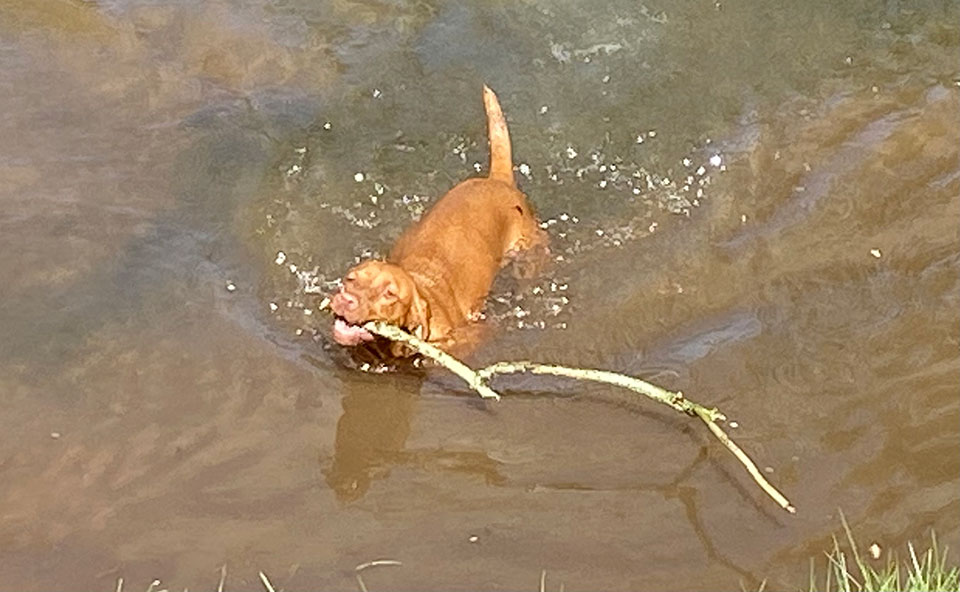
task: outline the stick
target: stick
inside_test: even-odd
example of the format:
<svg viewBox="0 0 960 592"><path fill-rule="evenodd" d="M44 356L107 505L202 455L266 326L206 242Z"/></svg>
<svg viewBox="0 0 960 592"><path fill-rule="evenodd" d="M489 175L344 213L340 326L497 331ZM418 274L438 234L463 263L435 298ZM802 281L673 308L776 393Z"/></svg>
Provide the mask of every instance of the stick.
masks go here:
<svg viewBox="0 0 960 592"><path fill-rule="evenodd" d="M757 484L782 508L792 514L796 514L796 509L786 497L766 480L755 464L743 450L711 419L703 414L698 410L697 415L707 426L710 430L734 455L745 467Z"/></svg>
<svg viewBox="0 0 960 592"><path fill-rule="evenodd" d="M263 585L268 592L275 592L274 588L266 575L263 571L259 571L259 576Z"/></svg>
<svg viewBox="0 0 960 592"><path fill-rule="evenodd" d="M539 364L527 361L515 362L498 362L476 371L452 356L397 327L378 321L364 323L363 328L370 332L395 341L400 341L412 347L419 353L439 363L461 378L482 397L499 401L501 396L488 385L489 380L496 375L523 373L553 375L614 385L639 393L683 413L700 418L705 423L712 434L737 458L760 488L782 508L793 515L797 510L786 497L767 481L756 465L730 437L717 425L717 421L725 421L727 417L715 408L708 408L686 399L681 391L672 392L637 378L603 370L572 368L562 366ZM318 308L325 309L330 302L325 298Z"/></svg>
<svg viewBox="0 0 960 592"><path fill-rule="evenodd" d="M475 372L485 381L497 374L506 374L528 372L535 374L546 374L609 384L622 387L646 396L671 407L678 411L699 417L707 426L713 435L723 443L745 467L756 483L782 508L790 513L795 513L796 509L785 496L769 483L754 463L732 439L717 425L716 421L725 421L726 417L716 408L707 408L685 398L682 392L672 392L636 378L606 371L537 364L529 362L499 362Z"/></svg>
<svg viewBox="0 0 960 592"><path fill-rule="evenodd" d="M370 332L395 341L399 341L407 344L414 348L417 352L436 361L461 378L482 397L499 401L501 397L498 393L485 384L485 380L476 372L459 360L428 343L423 341L401 329L380 321L371 321L364 324L363 328Z"/></svg>
<svg viewBox="0 0 960 592"><path fill-rule="evenodd" d="M361 572L372 567L385 566L402 566L402 562L397 560L385 559L379 559L357 565L355 568L355 576L361 591L362 592L369 592L361 576Z"/></svg>
<svg viewBox="0 0 960 592"><path fill-rule="evenodd" d="M522 361L523 362L498 362L475 372L485 381L497 374L527 373L553 375L614 385L636 392L669 406L678 411L692 416L703 413L713 421L727 419L716 409L709 409L686 399L682 392L672 392L637 378L613 372L601 370L573 368Z"/></svg>

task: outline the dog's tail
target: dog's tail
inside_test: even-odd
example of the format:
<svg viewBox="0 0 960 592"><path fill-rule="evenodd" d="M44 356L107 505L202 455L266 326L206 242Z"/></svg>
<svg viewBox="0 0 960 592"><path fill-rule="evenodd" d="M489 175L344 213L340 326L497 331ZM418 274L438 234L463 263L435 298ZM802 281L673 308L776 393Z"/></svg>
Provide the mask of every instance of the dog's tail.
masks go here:
<svg viewBox="0 0 960 592"><path fill-rule="evenodd" d="M511 144L506 122L496 95L490 88L484 85L483 92L484 105L487 119L490 148L490 167L489 178L502 181L515 186L513 170Z"/></svg>

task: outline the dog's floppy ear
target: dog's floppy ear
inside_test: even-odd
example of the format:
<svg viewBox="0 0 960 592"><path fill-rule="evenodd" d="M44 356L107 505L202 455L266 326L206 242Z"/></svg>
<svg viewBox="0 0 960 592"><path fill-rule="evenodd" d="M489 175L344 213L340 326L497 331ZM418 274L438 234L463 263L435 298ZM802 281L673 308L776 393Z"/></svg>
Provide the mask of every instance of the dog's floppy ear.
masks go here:
<svg viewBox="0 0 960 592"><path fill-rule="evenodd" d="M418 338L423 341L427 341L430 335L429 324L429 306L425 299L421 297L416 289L413 289L411 297L410 306L404 319L403 328L414 334ZM396 357L403 357L416 353L411 347L400 342L391 342L390 347L391 354Z"/></svg>
<svg viewBox="0 0 960 592"><path fill-rule="evenodd" d="M405 325L415 336L424 341L428 341L430 336L429 322L430 320L430 310L427 301L414 289L409 310L408 309Z"/></svg>

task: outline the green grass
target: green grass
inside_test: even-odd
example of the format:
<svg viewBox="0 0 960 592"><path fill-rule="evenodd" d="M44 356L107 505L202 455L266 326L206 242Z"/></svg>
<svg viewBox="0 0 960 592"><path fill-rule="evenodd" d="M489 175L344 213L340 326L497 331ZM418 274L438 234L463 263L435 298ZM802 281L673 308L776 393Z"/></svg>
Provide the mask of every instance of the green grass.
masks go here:
<svg viewBox="0 0 960 592"><path fill-rule="evenodd" d="M845 518L840 514L850 551L841 550L840 542L834 537L832 550L827 555L827 568L823 577L817 577L814 563L812 559L809 588L811 592L960 592L960 567L947 565L947 548L940 549L935 534L931 532L931 545L920 555L912 543L908 543L909 558L901 560L889 556L884 567L875 569L866 562L857 547Z"/></svg>

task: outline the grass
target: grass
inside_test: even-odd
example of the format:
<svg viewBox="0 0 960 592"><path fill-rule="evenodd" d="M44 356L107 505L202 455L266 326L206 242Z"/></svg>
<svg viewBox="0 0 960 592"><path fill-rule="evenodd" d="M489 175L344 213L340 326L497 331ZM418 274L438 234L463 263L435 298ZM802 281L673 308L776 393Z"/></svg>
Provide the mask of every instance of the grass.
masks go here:
<svg viewBox="0 0 960 592"><path fill-rule="evenodd" d="M841 513L841 519L850 549L844 552L835 536L833 540L833 549L827 555L827 568L822 578L816 577L814 561L812 559L809 587L810 592L960 592L960 567L947 565L947 548L940 549L935 534L931 532L931 546L919 555L913 544L908 542L909 559L900 561L895 557L888 557L886 564L880 568L874 568L867 563L858 549L846 520ZM822 588L817 584L822 581Z"/></svg>

